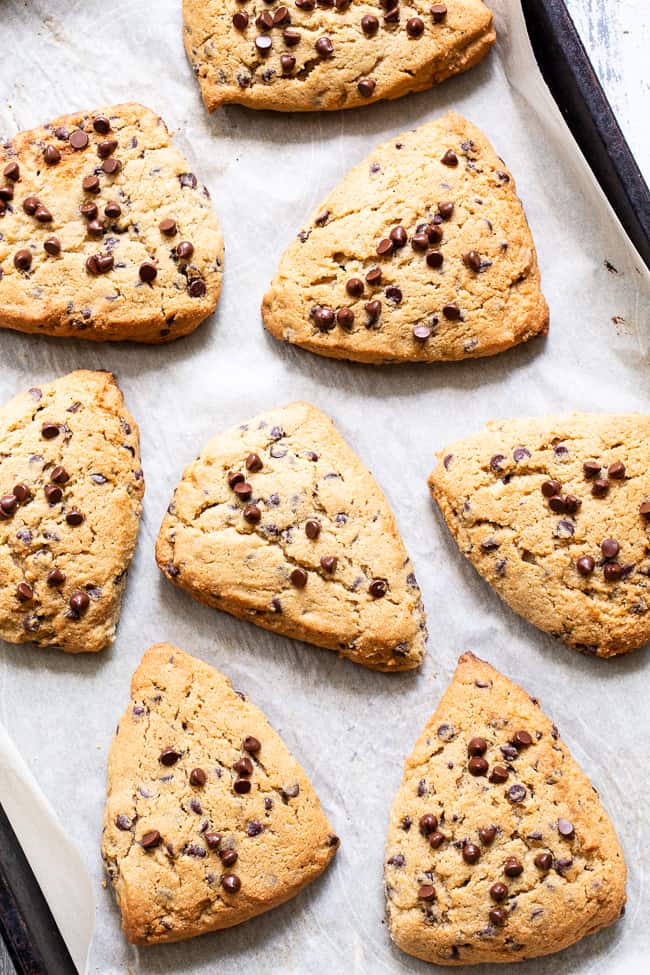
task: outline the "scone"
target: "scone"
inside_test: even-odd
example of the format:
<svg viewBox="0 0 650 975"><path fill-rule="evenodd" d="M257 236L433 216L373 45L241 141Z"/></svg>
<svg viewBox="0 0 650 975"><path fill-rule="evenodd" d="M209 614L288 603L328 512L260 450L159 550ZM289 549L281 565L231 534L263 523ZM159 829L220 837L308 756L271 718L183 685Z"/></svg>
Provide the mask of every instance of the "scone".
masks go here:
<svg viewBox="0 0 650 975"><path fill-rule="evenodd" d="M103 827L102 853L121 913L125 935L134 945L173 942L240 923L290 899L325 870L340 844L332 831L310 781L266 719L220 672L167 643L149 648L132 679L130 703L116 730L108 761L108 794Z"/></svg>
<svg viewBox="0 0 650 975"><path fill-rule="evenodd" d="M358 0L298 0L291 6L242 0L184 0L184 37L187 56L200 85L204 103L210 111L229 101L255 108L289 111L331 110L349 108L426 89L448 77L471 68L485 56L495 40L491 13L482 0L449 0L444 4L413 0L406 8L394 0L372 5Z"/></svg>
<svg viewBox="0 0 650 975"><path fill-rule="evenodd" d="M115 378L108 372L77 371L52 382L33 387L0 408L0 638L10 642L54 646L71 653L100 651L114 638L128 569L135 549L144 490L137 425L126 408Z"/></svg>
<svg viewBox="0 0 650 975"><path fill-rule="evenodd" d="M206 189L200 186L187 161L173 143L165 123L155 112L133 103L65 115L39 128L19 133L12 141L0 145L0 328L94 340L129 340L151 343L167 342L193 331L216 307L221 287L223 264L223 238Z"/></svg>
<svg viewBox="0 0 650 975"><path fill-rule="evenodd" d="M320 206L281 258L279 269L261 306L265 325L274 336L325 356L375 363L454 360L494 354L547 331L549 310L541 293L535 246L512 177L481 131L459 115L451 113L381 145L349 173Z"/></svg>
<svg viewBox="0 0 650 975"><path fill-rule="evenodd" d="M388 924L392 938L403 951L437 965L513 962L553 953L614 922L624 912L626 867L616 833L591 784L561 740L556 726L542 713L538 700L469 652L461 656L454 678L407 760L403 782L392 806L386 851L385 874Z"/></svg>
<svg viewBox="0 0 650 975"><path fill-rule="evenodd" d="M638 415L569 414L539 418L492 421L482 433L456 442L438 454L439 464L429 478L430 490L462 552L505 601L525 619L581 652L606 657L631 651L650 641L650 417Z"/></svg>
<svg viewBox="0 0 650 975"><path fill-rule="evenodd" d="M215 437L185 471L161 526L156 548L157 563L168 579L200 601L279 633L333 650L356 662L375 669L390 671L417 668L424 654L426 633L419 588L393 515L380 488L327 416L308 403L298 402L269 411Z"/></svg>

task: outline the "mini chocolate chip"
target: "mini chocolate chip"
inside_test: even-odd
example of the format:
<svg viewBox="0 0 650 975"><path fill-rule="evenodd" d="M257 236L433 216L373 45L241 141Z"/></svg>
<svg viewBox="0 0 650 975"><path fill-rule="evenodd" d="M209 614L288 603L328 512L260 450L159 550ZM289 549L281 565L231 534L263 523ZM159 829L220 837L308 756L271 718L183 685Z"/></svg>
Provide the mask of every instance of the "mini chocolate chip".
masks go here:
<svg viewBox="0 0 650 975"><path fill-rule="evenodd" d="M479 254L474 250L472 250L463 255L463 263L477 273L481 268L481 259Z"/></svg>
<svg viewBox="0 0 650 975"><path fill-rule="evenodd" d="M490 887L489 892L491 898L497 902L503 901L508 896L508 888L503 882L496 882Z"/></svg>
<svg viewBox="0 0 650 975"><path fill-rule="evenodd" d="M156 266L150 262L144 262L139 269L139 278L144 283L151 283L156 279L158 272Z"/></svg>
<svg viewBox="0 0 650 975"><path fill-rule="evenodd" d="M46 163L51 166L59 163L61 159L61 154L57 148L49 144L45 149L43 153L43 156Z"/></svg>
<svg viewBox="0 0 650 975"><path fill-rule="evenodd" d="M471 756L482 756L486 751L488 746L486 740L481 737L476 737L471 739L467 747L468 753Z"/></svg>
<svg viewBox="0 0 650 975"><path fill-rule="evenodd" d="M360 297L364 291L364 285L362 280L358 278L351 278L346 283L346 290L349 295L353 297Z"/></svg>
<svg viewBox="0 0 650 975"><path fill-rule="evenodd" d="M383 256L389 255L393 253L394 249L394 244L392 240L388 237L380 240L376 247L376 251L378 255Z"/></svg>
<svg viewBox="0 0 650 975"><path fill-rule="evenodd" d="M337 322L342 328L350 329L354 323L354 313L349 307L345 307L340 308L336 315Z"/></svg>
<svg viewBox="0 0 650 975"><path fill-rule="evenodd" d="M66 483L69 479L69 475L63 466L57 465L52 471L50 476L50 480L55 483Z"/></svg>
<svg viewBox="0 0 650 975"><path fill-rule="evenodd" d="M20 482L14 486L12 493L17 500L22 503L32 496L32 492L28 485L22 482Z"/></svg>
<svg viewBox="0 0 650 975"><path fill-rule="evenodd" d="M305 532L308 538L313 540L317 539L321 531L321 526L319 522L315 520L308 520L305 525Z"/></svg>
<svg viewBox="0 0 650 975"><path fill-rule="evenodd" d="M315 306L312 310L311 316L320 331L328 331L335 327L335 314L333 309L328 306Z"/></svg>
<svg viewBox="0 0 650 975"><path fill-rule="evenodd" d="M245 777L253 775L254 767L252 761L248 756L243 756L234 763L233 768L239 775Z"/></svg>
<svg viewBox="0 0 650 975"><path fill-rule="evenodd" d="M406 24L406 31L409 36L415 38L419 37L423 34L425 26L423 21L418 17L411 17Z"/></svg>
<svg viewBox="0 0 650 975"><path fill-rule="evenodd" d="M577 560L576 567L579 574L583 576L589 576L594 571L595 565L594 559L590 556L583 556Z"/></svg>
<svg viewBox="0 0 650 975"><path fill-rule="evenodd" d="M44 493L47 500L50 505L58 504L62 499L62 493L61 488L53 484L47 483L44 488Z"/></svg>
<svg viewBox="0 0 650 975"><path fill-rule="evenodd" d="M97 154L102 160L109 158L118 147L117 141L113 140L104 140L97 145Z"/></svg>
<svg viewBox="0 0 650 975"><path fill-rule="evenodd" d="M290 582L297 588L303 588L307 585L308 577L307 572L301 567L295 567L290 574Z"/></svg>
<svg viewBox="0 0 650 975"><path fill-rule="evenodd" d="M430 901L435 900L436 896L435 888L430 884L425 884L420 886L418 892L417 896L419 900Z"/></svg>
<svg viewBox="0 0 650 975"><path fill-rule="evenodd" d="M600 546L602 554L606 559L612 559L616 557L620 550L620 546L617 540L612 538L610 538L603 540Z"/></svg>
<svg viewBox="0 0 650 975"><path fill-rule="evenodd" d="M69 136L69 142L72 148L76 150L82 150L87 147L89 140L87 135L82 129L76 129Z"/></svg>
<svg viewBox="0 0 650 975"><path fill-rule="evenodd" d="M362 17L361 26L364 33L369 36L372 36L377 33L379 26L378 18L372 15L366 15Z"/></svg>
<svg viewBox="0 0 650 975"><path fill-rule="evenodd" d="M413 327L412 333L415 339L421 342L423 342L430 338L432 332L430 327L424 324L420 324Z"/></svg>
<svg viewBox="0 0 650 975"><path fill-rule="evenodd" d="M236 793L241 795L249 793L251 789L251 782L246 778L237 778L233 784L233 788Z"/></svg>
<svg viewBox="0 0 650 975"><path fill-rule="evenodd" d="M36 210L40 204L40 202L37 197L33 196L29 196L24 200L22 205L24 212L31 216L35 214Z"/></svg>
<svg viewBox="0 0 650 975"><path fill-rule="evenodd" d="M82 186L84 192L95 194L100 192L100 183L99 178L94 174L83 179Z"/></svg>
<svg viewBox="0 0 650 975"><path fill-rule="evenodd" d="M442 832L436 830L428 836L428 841L431 847L435 849L439 848L445 840L446 838Z"/></svg>
<svg viewBox="0 0 650 975"><path fill-rule="evenodd" d="M83 523L85 519L84 515L80 511L76 509L71 509L66 515L66 521L69 525L73 526L77 526Z"/></svg>
<svg viewBox="0 0 650 975"><path fill-rule="evenodd" d="M369 322L373 323L378 319L381 313L382 306L380 300L375 300L365 303L364 307L368 316Z"/></svg>
<svg viewBox="0 0 650 975"><path fill-rule="evenodd" d="M244 739L242 748L251 754L257 754L261 748L261 744L258 739L253 736L248 736Z"/></svg>
<svg viewBox="0 0 650 975"><path fill-rule="evenodd" d="M116 174L122 169L122 164L120 160L113 156L112 156L102 162L102 169L104 173L111 176Z"/></svg>
<svg viewBox="0 0 650 975"><path fill-rule="evenodd" d="M564 818L559 818L557 823L558 833L565 838L572 838L574 835L574 828L571 822Z"/></svg>
<svg viewBox="0 0 650 975"><path fill-rule="evenodd" d="M147 850L155 848L160 845L162 838L158 830L150 830L143 835L140 842L142 847Z"/></svg>
<svg viewBox="0 0 650 975"><path fill-rule="evenodd" d="M366 78L360 80L357 85L358 90L360 95L365 98L370 98L374 93L376 86L376 81Z"/></svg>
<svg viewBox="0 0 650 975"><path fill-rule="evenodd" d="M497 831L495 827L492 826L488 827L483 827L478 830L478 834L480 839L482 843L486 845L490 845L494 840L496 836Z"/></svg>
<svg viewBox="0 0 650 975"><path fill-rule="evenodd" d="M33 599L33 590L28 584L23 582L18 585L16 591L15 595L19 602L27 602Z"/></svg>
<svg viewBox="0 0 650 975"><path fill-rule="evenodd" d="M320 560L320 564L323 569L328 572L332 573L336 570L337 564L337 559L332 556L322 556Z"/></svg>
<svg viewBox="0 0 650 975"><path fill-rule="evenodd" d="M252 494L252 486L248 483L244 481L238 481L233 485L232 485L234 492L240 500L249 500Z"/></svg>
<svg viewBox="0 0 650 975"><path fill-rule="evenodd" d="M204 770L200 768L195 768L191 771L189 780L191 785L199 787L204 787L207 781L207 776Z"/></svg>
<svg viewBox="0 0 650 975"><path fill-rule="evenodd" d="M47 582L48 586L53 587L57 587L61 585L65 582L66 577L64 573L58 568L54 568L48 573L47 578Z"/></svg>
<svg viewBox="0 0 650 975"><path fill-rule="evenodd" d="M111 219L118 219L122 212L120 205L115 201L109 201L105 207L104 212L105 216Z"/></svg>
<svg viewBox="0 0 650 975"><path fill-rule="evenodd" d="M611 464L608 468L608 474L610 478L617 479L623 479L625 476L626 470L625 466L622 462L618 461Z"/></svg>
<svg viewBox="0 0 650 975"><path fill-rule="evenodd" d="M240 31L244 31L248 25L249 21L249 18L247 13L243 11L238 11L233 15L232 20L233 25L236 29Z"/></svg>
<svg viewBox="0 0 650 975"><path fill-rule="evenodd" d="M519 860L515 857L510 857L505 861L504 868L504 873L509 877L515 877L520 875L523 871L523 866Z"/></svg>
<svg viewBox="0 0 650 975"><path fill-rule="evenodd" d="M30 251L26 249L22 249L17 251L13 259L14 266L19 270L26 271L30 269L32 262L32 255Z"/></svg>
<svg viewBox="0 0 650 975"><path fill-rule="evenodd" d="M433 250L426 255L426 262L429 267L436 270L442 266L444 259L443 254L437 250ZM447 314L446 317L450 317ZM443 314L445 313L443 309Z"/></svg>
<svg viewBox="0 0 650 975"><path fill-rule="evenodd" d="M384 597L388 591L388 583L386 580L377 578L372 580L368 590L371 596L376 599Z"/></svg>
<svg viewBox="0 0 650 975"><path fill-rule="evenodd" d="M427 836L437 830L438 826L438 818L433 814L425 814L419 818L419 828L422 835Z"/></svg>
<svg viewBox="0 0 650 975"><path fill-rule="evenodd" d="M176 751L174 748L168 747L161 752L159 756L159 762L167 767L174 765L179 759L181 757L180 752Z"/></svg>
<svg viewBox="0 0 650 975"><path fill-rule="evenodd" d="M603 570L604 577L606 581L611 582L617 581L621 579L624 573L623 567L618 562L607 562L604 567Z"/></svg>
<svg viewBox="0 0 650 975"><path fill-rule="evenodd" d="M225 874L222 878L221 882L223 887L228 893L235 894L241 889L241 880L236 874Z"/></svg>
<svg viewBox="0 0 650 975"><path fill-rule="evenodd" d="M448 149L444 154L440 161L445 165L450 167L454 167L458 165L458 158L456 154L452 149Z"/></svg>
<svg viewBox="0 0 650 975"><path fill-rule="evenodd" d="M93 126L95 130L98 134L107 134L111 129L111 127L109 119L103 116L97 116L93 121Z"/></svg>
<svg viewBox="0 0 650 975"><path fill-rule="evenodd" d="M528 747L533 744L533 738L526 730L518 730L513 736L511 740L512 744L519 749Z"/></svg>
<svg viewBox="0 0 650 975"><path fill-rule="evenodd" d="M509 774L508 770L504 767L499 765L493 767L489 777L489 782L497 784L501 784L508 780Z"/></svg>
<svg viewBox="0 0 650 975"><path fill-rule="evenodd" d="M539 852L534 859L534 864L540 869L546 871L551 869L553 861L552 855L547 852Z"/></svg>
<svg viewBox="0 0 650 975"><path fill-rule="evenodd" d="M453 202L444 201L446 202L439 202L438 207L438 212L442 219L446 221L450 219L453 214L454 208Z"/></svg>
<svg viewBox="0 0 650 975"><path fill-rule="evenodd" d="M44 245L44 250L52 256L58 256L61 251L61 245L59 239L56 237L50 237L45 240Z"/></svg>
<svg viewBox="0 0 650 975"><path fill-rule="evenodd" d="M209 849L213 850L218 848L221 842L222 838L220 834L213 832L206 832L205 835L205 840L207 845Z"/></svg>
<svg viewBox="0 0 650 975"><path fill-rule="evenodd" d="M393 242L395 249L401 249L406 245L408 238L405 229L401 226L397 226L392 228L389 234L389 238Z"/></svg>
<svg viewBox="0 0 650 975"><path fill-rule="evenodd" d="M246 521L251 524L256 524L260 522L262 514L259 508L253 504L248 504L243 510L243 516Z"/></svg>
<svg viewBox="0 0 650 975"><path fill-rule="evenodd" d="M459 307L455 304L450 304L443 306L442 312L445 318L449 320L456 321L461 318L461 313Z"/></svg>
<svg viewBox="0 0 650 975"><path fill-rule="evenodd" d="M466 863L471 864L477 863L480 858L481 854L480 848L477 845L470 843L464 845L462 852L462 856Z"/></svg>
<svg viewBox="0 0 650 975"><path fill-rule="evenodd" d="M181 241L176 248L176 256L182 260L190 260L194 253L194 247L192 243L188 241Z"/></svg>
<svg viewBox="0 0 650 975"><path fill-rule="evenodd" d="M17 508L18 500L14 493L0 498L0 516L5 517L11 516Z"/></svg>
<svg viewBox="0 0 650 975"><path fill-rule="evenodd" d="M447 14L447 9L446 5L442 4L434 4L431 8L431 12L434 22L438 23L442 22L445 18Z"/></svg>
<svg viewBox="0 0 650 975"><path fill-rule="evenodd" d="M486 774L488 770L488 762L482 757L477 756L470 758L468 764L468 769L471 775L476 776L482 776Z"/></svg>
<svg viewBox="0 0 650 975"><path fill-rule="evenodd" d="M380 267L374 267L369 270L366 275L365 279L368 284L372 286L376 286L380 284L382 279L382 272Z"/></svg>
<svg viewBox="0 0 650 975"><path fill-rule="evenodd" d="M506 921L506 915L505 911L501 908L494 908L489 911L489 918L491 922L495 926L500 927L505 925Z"/></svg>
<svg viewBox="0 0 650 975"><path fill-rule="evenodd" d="M334 48L331 39L326 36L322 36L317 41L315 47L317 53L322 57L328 57L332 55Z"/></svg>
<svg viewBox="0 0 650 975"><path fill-rule="evenodd" d="M8 179L16 183L20 178L20 169L18 164L14 161L6 165L3 171L3 175Z"/></svg>
<svg viewBox="0 0 650 975"><path fill-rule="evenodd" d="M598 478L593 481L591 492L594 497L603 497L609 492L609 481L601 478Z"/></svg>

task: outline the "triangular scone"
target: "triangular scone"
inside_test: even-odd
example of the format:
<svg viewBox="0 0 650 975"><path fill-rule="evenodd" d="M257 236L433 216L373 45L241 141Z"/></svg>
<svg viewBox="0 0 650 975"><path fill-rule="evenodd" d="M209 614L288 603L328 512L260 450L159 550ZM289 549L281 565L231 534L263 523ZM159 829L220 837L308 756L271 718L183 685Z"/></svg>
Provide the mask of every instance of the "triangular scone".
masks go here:
<svg viewBox="0 0 650 975"><path fill-rule="evenodd" d="M308 777L262 714L215 669L164 642L148 649L131 682L131 701L113 738L108 765L108 790L101 851L114 888L128 940L136 944L169 943L237 924L287 901L325 870L339 846Z"/></svg>
<svg viewBox="0 0 650 975"><path fill-rule="evenodd" d="M281 258L279 270L261 306L265 325L274 336L326 356L376 363L453 360L494 354L547 331L548 311L542 294L534 244L513 179L480 130L457 114L452 113L381 145L350 172L321 205Z"/></svg>
<svg viewBox="0 0 650 975"><path fill-rule="evenodd" d="M12 141L0 145L0 328L98 341L129 340L150 343L167 342L193 331L216 307L221 287L223 264L223 238L206 189L201 186L159 115L135 102L62 116L39 128L18 133Z"/></svg>
<svg viewBox="0 0 650 975"><path fill-rule="evenodd" d="M374 6L354 0L298 0L293 4L252 4L246 0L184 0L184 38L187 55L200 85L205 106L211 111L225 103L235 102L254 108L288 111L328 110L350 108L382 99L392 99L414 91L420 91L474 66L484 57L495 40L491 12L482 0L449 0L444 4L415 0L406 10L396 1Z"/></svg>
<svg viewBox="0 0 650 975"><path fill-rule="evenodd" d="M72 653L100 650L113 641L127 574L136 544L144 485L140 459L138 427L127 409L114 377L108 372L77 371L51 382L30 388L0 408L0 638L11 642L55 646Z"/></svg>
<svg viewBox="0 0 650 975"><path fill-rule="evenodd" d="M483 432L455 443L439 453L439 465L429 478L430 488L463 554L514 610L530 622L581 651L605 657L635 650L650 639L650 417L637 415L569 414L558 416L490 422Z"/></svg>
<svg viewBox="0 0 650 975"><path fill-rule="evenodd" d="M424 654L426 633L419 588L393 515L380 488L327 416L308 403L297 402L258 416L213 438L185 471L162 524L156 547L157 563L170 581L205 603L279 633L337 651L342 655L371 668L389 671L417 668Z"/></svg>
<svg viewBox="0 0 650 975"><path fill-rule="evenodd" d="M615 831L593 788L535 698L471 653L462 654L454 678L406 762L404 779L392 807L386 850L385 873L388 924L392 938L403 951L435 964L448 965L517 961L555 952L615 921L621 915L625 901L626 866Z"/></svg>

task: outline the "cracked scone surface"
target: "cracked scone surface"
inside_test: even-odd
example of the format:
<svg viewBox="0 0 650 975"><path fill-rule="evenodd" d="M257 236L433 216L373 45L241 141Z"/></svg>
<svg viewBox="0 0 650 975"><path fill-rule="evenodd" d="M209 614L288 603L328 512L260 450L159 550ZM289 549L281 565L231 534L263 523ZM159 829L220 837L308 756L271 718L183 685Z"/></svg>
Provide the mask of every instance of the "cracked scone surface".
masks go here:
<svg viewBox="0 0 650 975"><path fill-rule="evenodd" d="M21 331L96 340L130 340L151 343L167 342L193 331L216 307L221 287L223 262L223 238L206 190L200 186L186 159L174 145L166 125L158 115L139 104L131 103L65 115L39 128L19 133L14 139L0 146L0 326Z"/></svg>
<svg viewBox="0 0 650 975"><path fill-rule="evenodd" d="M137 425L126 408L115 378L108 372L76 371L51 383L35 386L14 398L0 410L0 638L13 643L34 643L40 646L56 646L68 652L99 651L114 639L127 572L135 548L144 491Z"/></svg>
<svg viewBox="0 0 650 975"><path fill-rule="evenodd" d="M118 726L108 758L108 790L101 851L120 907L125 934L131 943L146 944L176 941L237 924L288 900L325 870L340 845L304 772L262 714L215 669L164 642L148 649L131 682L131 701Z"/></svg>
<svg viewBox="0 0 650 975"><path fill-rule="evenodd" d="M451 113L383 144L349 173L312 216L285 253L261 308L265 325L274 336L326 356L376 363L453 360L494 354L547 331L548 310L541 292L535 247L513 179L480 130L457 114Z"/></svg>
<svg viewBox="0 0 650 975"><path fill-rule="evenodd" d="M495 41L491 12L481 0L452 0L432 6L423 0L408 3L374 4L356 0L340 2L301 0L291 5L243 0L183 0L185 49L209 111L229 101L256 108L290 111L328 110L349 108L427 88L479 63Z"/></svg>
<svg viewBox="0 0 650 975"><path fill-rule="evenodd" d="M471 653L462 654L454 678L407 760L403 782L392 806L386 849L385 874L388 924L392 938L402 950L435 964L446 965L517 961L553 953L614 922L621 915L625 900L626 866L615 831L593 788L535 698Z"/></svg>
<svg viewBox="0 0 650 975"><path fill-rule="evenodd" d="M483 432L455 443L438 454L439 463L429 480L431 492L462 552L516 613L580 651L605 657L634 650L650 640L650 417L639 415L569 414L557 416L491 422Z"/></svg>
<svg viewBox="0 0 650 975"><path fill-rule="evenodd" d="M371 668L390 671L417 668L424 655L426 632L419 588L389 505L375 481L326 415L308 403L298 402L264 413L212 439L184 473L161 526L156 549L157 563L169 580L201 601L279 633L337 651L342 655Z"/></svg>

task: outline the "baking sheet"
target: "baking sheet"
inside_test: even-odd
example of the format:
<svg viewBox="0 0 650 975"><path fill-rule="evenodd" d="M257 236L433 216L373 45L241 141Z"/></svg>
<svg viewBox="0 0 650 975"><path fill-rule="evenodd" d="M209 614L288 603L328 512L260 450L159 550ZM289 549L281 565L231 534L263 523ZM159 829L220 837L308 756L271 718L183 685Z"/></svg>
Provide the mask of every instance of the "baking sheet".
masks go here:
<svg viewBox="0 0 650 975"><path fill-rule="evenodd" d="M429 92L349 112L291 117L230 107L208 117L182 50L180 0L4 0L0 73L0 133L7 137L66 111L137 99L161 112L211 194L227 239L225 284L219 311L192 336L162 348L94 345L0 332L0 399L79 367L113 370L140 425L147 490L141 532L114 648L85 658L1 644L0 716L90 871L98 906L90 972L147 975L256 973L424 973L432 969L392 948L383 921L382 854L389 807L399 782L404 759L451 676L458 654L469 647L537 694L597 787L618 828L630 868L628 911L623 922L556 956L525 964L532 975L641 972L650 950L648 860L650 778L646 770L648 650L607 662L584 658L513 616L462 558L430 504L425 481L436 450L494 417L571 410L648 411L649 278L628 244L547 94L529 49L517 0L491 0L500 34L496 51L480 67ZM454 107L482 127L513 171L536 239L551 319L550 336L489 359L456 364L380 368L339 363L276 343L261 327L258 305L282 251L320 198L377 143ZM110 891L104 889L99 847L107 750L116 721L127 703L130 677L147 645L167 639L223 670L268 716L310 775L343 845L330 871L291 903L237 928L179 945L133 950L124 942ZM423 591L432 636L421 673L402 675L371 673L326 651L289 641L201 606L160 578L152 552L160 520L181 472L211 434L268 407L303 397L329 412L385 490L396 512Z"/></svg>

